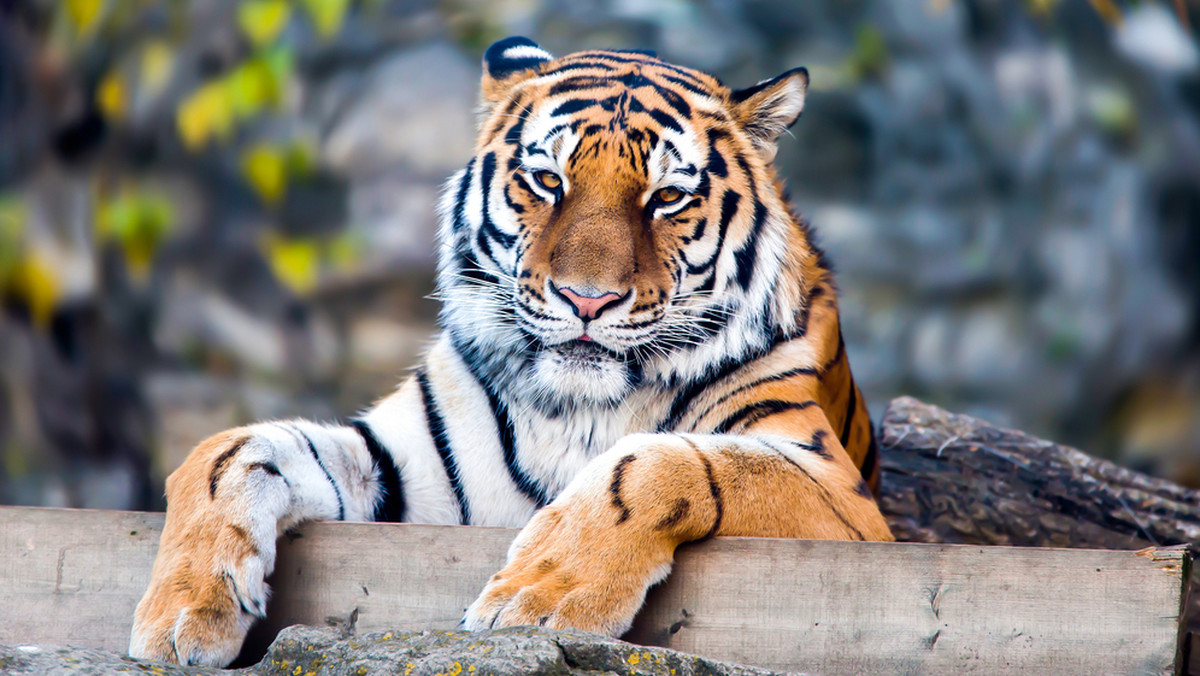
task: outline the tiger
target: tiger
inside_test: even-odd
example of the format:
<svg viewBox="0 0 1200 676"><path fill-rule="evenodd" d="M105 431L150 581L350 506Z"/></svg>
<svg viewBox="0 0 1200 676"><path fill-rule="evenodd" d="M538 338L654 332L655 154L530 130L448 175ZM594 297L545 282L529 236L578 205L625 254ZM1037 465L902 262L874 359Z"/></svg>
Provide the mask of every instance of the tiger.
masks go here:
<svg viewBox="0 0 1200 676"><path fill-rule="evenodd" d="M800 117L810 78L802 67L735 91L707 73L666 62L649 51L589 50L556 58L527 37L509 37L490 46L483 56L480 123L473 157L448 182L440 199L436 281L441 331L407 381L360 415L337 424L296 419L252 424L222 432L200 443L165 482L168 508L150 583L135 612L129 652L134 657L192 665L226 665L237 656L250 626L265 613L278 536L306 520L338 520L520 527L505 562L466 611L461 626L475 630L517 625L575 628L618 637L629 628L650 587L668 576L677 546L719 535L887 541L893 538L877 504L878 450L870 417L847 360L831 267L805 221L796 215L773 164L778 138Z"/></svg>

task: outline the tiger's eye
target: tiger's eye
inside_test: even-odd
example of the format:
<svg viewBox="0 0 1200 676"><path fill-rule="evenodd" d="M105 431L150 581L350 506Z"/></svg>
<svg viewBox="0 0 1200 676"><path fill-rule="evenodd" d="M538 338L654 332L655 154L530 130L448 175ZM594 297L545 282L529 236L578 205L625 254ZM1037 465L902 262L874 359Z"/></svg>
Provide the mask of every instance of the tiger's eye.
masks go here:
<svg viewBox="0 0 1200 676"><path fill-rule="evenodd" d="M655 193L655 197L658 202L662 204L672 204L678 202L685 194L677 188L671 187L667 187L659 190Z"/></svg>
<svg viewBox="0 0 1200 676"><path fill-rule="evenodd" d="M543 170L535 173L534 178L541 186L549 190L556 190L562 186L562 179L556 174L552 172Z"/></svg>

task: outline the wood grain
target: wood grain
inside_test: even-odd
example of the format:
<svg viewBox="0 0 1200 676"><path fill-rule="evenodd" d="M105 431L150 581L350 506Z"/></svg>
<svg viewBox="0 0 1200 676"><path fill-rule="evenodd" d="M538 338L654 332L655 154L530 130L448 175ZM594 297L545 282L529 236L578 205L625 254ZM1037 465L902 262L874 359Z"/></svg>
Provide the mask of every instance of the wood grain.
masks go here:
<svg viewBox="0 0 1200 676"><path fill-rule="evenodd" d="M826 674L886 673L1174 673L1182 582L1188 558L1181 549L1152 549L1139 552L721 538L681 549L672 578L654 591L629 638L733 662ZM454 627L469 602L502 561L515 530L383 524L318 523L281 540L271 617L258 639L288 623L333 624L350 631ZM114 650L125 649L133 610L146 585L162 522L161 514L0 507L0 644L48 642Z"/></svg>

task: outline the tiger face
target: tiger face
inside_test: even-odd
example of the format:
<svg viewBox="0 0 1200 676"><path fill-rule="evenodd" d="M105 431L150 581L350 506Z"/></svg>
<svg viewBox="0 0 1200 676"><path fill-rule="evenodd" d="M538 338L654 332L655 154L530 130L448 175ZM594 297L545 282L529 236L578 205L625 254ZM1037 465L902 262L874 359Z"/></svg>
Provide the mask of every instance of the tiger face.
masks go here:
<svg viewBox="0 0 1200 676"><path fill-rule="evenodd" d="M586 51L555 59L526 38L511 38L495 44L485 55L483 85L485 111L474 158L449 184L443 206L442 250L439 271L444 323L459 342L473 345L513 380L518 375L538 403L612 405L643 383L696 375L716 361L754 348L766 336L773 282L790 255L785 229L793 223L773 184L774 137L800 116L808 74L800 68L746 90L732 91L711 76L637 52Z"/></svg>

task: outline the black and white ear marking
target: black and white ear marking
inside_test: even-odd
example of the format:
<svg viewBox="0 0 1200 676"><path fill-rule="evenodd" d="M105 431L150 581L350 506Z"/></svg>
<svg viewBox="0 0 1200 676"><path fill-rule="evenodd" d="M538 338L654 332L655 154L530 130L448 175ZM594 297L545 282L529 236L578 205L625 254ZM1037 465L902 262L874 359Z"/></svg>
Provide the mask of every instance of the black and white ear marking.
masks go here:
<svg viewBox="0 0 1200 676"><path fill-rule="evenodd" d="M551 60L552 56L531 39L520 36L513 36L496 42L488 48L483 57L483 64L486 75L498 81L503 80L523 71L536 69L542 64Z"/></svg>
<svg viewBox="0 0 1200 676"><path fill-rule="evenodd" d="M806 68L796 68L745 89L735 90L731 95L735 117L768 159L773 158L775 151L775 139L799 118L804 104L809 78Z"/></svg>

